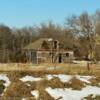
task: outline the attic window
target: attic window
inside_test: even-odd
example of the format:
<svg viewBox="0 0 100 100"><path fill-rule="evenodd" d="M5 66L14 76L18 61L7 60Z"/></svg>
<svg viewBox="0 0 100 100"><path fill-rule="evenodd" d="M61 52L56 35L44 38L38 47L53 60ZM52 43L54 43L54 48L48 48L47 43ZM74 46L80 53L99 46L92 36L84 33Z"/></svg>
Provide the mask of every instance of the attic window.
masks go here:
<svg viewBox="0 0 100 100"><path fill-rule="evenodd" d="M54 49L57 49L57 45L58 45L57 41L54 41Z"/></svg>
<svg viewBox="0 0 100 100"><path fill-rule="evenodd" d="M42 46L44 49L49 49L49 46L47 42L45 41L43 41Z"/></svg>
<svg viewBox="0 0 100 100"><path fill-rule="evenodd" d="M66 53L66 57L69 57L69 53Z"/></svg>

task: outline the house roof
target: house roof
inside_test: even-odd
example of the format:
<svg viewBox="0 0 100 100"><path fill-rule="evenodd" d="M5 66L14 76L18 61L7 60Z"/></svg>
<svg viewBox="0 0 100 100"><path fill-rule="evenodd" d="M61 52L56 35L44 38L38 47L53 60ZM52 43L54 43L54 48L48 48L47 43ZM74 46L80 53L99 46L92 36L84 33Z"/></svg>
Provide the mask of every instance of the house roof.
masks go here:
<svg viewBox="0 0 100 100"><path fill-rule="evenodd" d="M27 50L32 50L30 49L35 50L39 50L37 49L41 48L41 46L43 42L44 41L48 41L48 38L41 38L36 41L32 43L31 43L22 49Z"/></svg>
<svg viewBox="0 0 100 100"><path fill-rule="evenodd" d="M40 50L43 42L45 41L49 43L49 41L53 41L49 38L41 38L37 40L36 41L31 43L23 48L23 50ZM73 53L73 50L68 49L64 49L60 48L60 51L64 51L62 52L67 51L67 52L72 51ZM51 45L48 46L51 47Z"/></svg>

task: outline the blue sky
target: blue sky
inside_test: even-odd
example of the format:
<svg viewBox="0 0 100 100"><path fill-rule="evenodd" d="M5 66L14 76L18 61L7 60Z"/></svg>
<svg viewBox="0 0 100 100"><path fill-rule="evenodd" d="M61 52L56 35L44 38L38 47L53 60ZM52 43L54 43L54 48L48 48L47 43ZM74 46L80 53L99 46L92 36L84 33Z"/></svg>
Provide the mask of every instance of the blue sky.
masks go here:
<svg viewBox="0 0 100 100"><path fill-rule="evenodd" d="M93 14L96 10L100 8L100 0L0 0L0 23L5 24L11 27L18 27L31 26L35 24L38 24L44 21L45 22L49 21L50 20L54 21L56 23L63 24L66 17L71 16L73 14L79 15L80 14L84 11L86 11L91 14Z"/></svg>

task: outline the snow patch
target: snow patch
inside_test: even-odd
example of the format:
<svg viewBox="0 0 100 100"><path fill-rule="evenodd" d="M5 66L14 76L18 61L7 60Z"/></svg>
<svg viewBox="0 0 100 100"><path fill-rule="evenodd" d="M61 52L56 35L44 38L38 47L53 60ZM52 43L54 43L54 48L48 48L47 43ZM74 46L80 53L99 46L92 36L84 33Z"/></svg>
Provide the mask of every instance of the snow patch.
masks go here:
<svg viewBox="0 0 100 100"><path fill-rule="evenodd" d="M74 76L68 75L59 74L58 77L61 81L62 82L69 82L72 78Z"/></svg>
<svg viewBox="0 0 100 100"><path fill-rule="evenodd" d="M34 90L32 92L31 90L31 94L37 99L35 100L38 100L39 96L39 91L38 90Z"/></svg>
<svg viewBox="0 0 100 100"><path fill-rule="evenodd" d="M8 76L4 74L0 74L0 80L1 80L5 81L4 86L7 87L9 86L11 82L10 81L8 77L6 77Z"/></svg>
<svg viewBox="0 0 100 100"><path fill-rule="evenodd" d="M61 74L57 75L48 75L46 76L48 80L50 80L54 78L55 77L59 78L61 82L67 82L72 79L73 76L72 75L68 75Z"/></svg>
<svg viewBox="0 0 100 100"><path fill-rule="evenodd" d="M83 82L90 83L92 82L88 81L94 77L91 76L82 76L76 75L76 79L77 79Z"/></svg>
<svg viewBox="0 0 100 100"><path fill-rule="evenodd" d="M28 83L25 84L30 87L31 85Z"/></svg>
<svg viewBox="0 0 100 100"><path fill-rule="evenodd" d="M61 97L61 99L59 100L79 100L83 99L83 98L88 96L92 94L95 95L100 95L100 91L99 93L100 89L100 88L91 86L88 86L86 87L79 91L80 90L76 90L66 89L68 88L64 89L58 89L60 88L53 89L50 87L46 88L46 91L53 97L55 98L53 99L57 99Z"/></svg>
<svg viewBox="0 0 100 100"><path fill-rule="evenodd" d="M76 76L72 75L64 75L66 74L53 75L50 74L45 77L49 80L50 80L54 78L55 77L59 78L61 82L68 82L74 77L79 80L83 82L90 83L92 82L88 81L94 77L92 76L86 76L74 75Z"/></svg>
<svg viewBox="0 0 100 100"><path fill-rule="evenodd" d="M31 82L34 81L38 81L42 80L42 78L38 78L31 76L26 76L20 79L20 80L24 82L31 81Z"/></svg>

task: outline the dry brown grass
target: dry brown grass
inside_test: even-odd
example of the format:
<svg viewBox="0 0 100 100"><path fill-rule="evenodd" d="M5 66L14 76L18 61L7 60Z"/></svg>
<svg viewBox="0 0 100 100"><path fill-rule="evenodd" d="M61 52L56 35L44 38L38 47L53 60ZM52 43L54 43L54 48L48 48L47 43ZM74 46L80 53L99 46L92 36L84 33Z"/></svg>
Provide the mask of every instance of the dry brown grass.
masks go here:
<svg viewBox="0 0 100 100"><path fill-rule="evenodd" d="M53 96L52 98L45 90L47 86L48 88L48 81L47 80L43 80L36 83L36 89L39 90L39 99L42 100L54 100Z"/></svg>
<svg viewBox="0 0 100 100"><path fill-rule="evenodd" d="M14 100L14 99L17 100L18 99L19 100L26 97L32 97L31 93L30 92L30 88L22 82L20 81L16 81L18 82L12 82L11 84L6 91L3 96L2 98L3 100L3 97L6 98L12 98L12 100ZM17 99L15 99L15 98L16 98Z"/></svg>
<svg viewBox="0 0 100 100"><path fill-rule="evenodd" d="M92 70L88 71L86 66L81 66L78 64L48 64L50 63L46 64L34 65L29 63L25 64L21 63L14 63L16 64L12 63L8 63L10 64L0 64L0 71L3 72L1 71L5 72L3 71L8 72L14 72L12 71L16 72L14 71L21 72L31 72L29 73L33 72L35 76L36 75L39 75L44 74L48 73L46 74L51 73L51 74L53 73L57 74L61 73L72 74L80 74L85 75L83 74L87 75L91 74L89 75L98 75L99 77L100 73L100 65L95 65L95 67L91 67L91 69ZM53 66L58 66L62 68L58 69L52 70L48 70L46 69Z"/></svg>
<svg viewBox="0 0 100 100"><path fill-rule="evenodd" d="M32 70L33 72L37 71L35 72L40 71L47 71L48 72L52 70L46 70L47 68L53 66L58 66L62 68L59 69L56 69L58 73L58 70L62 71L63 72L71 73L74 74L87 72L85 73L89 72L87 71L87 67L85 66L81 66L78 64L55 64L57 65L53 64L45 64L35 65L28 63L25 64L21 63L11 63L7 64L0 64L0 71L7 71L5 72L10 71L26 71L24 72L29 71L31 72ZM89 66L92 68L90 68L91 70L89 71L94 73L99 71L97 70L100 70L100 65L91 66L93 65ZM99 72L100 74L100 71Z"/></svg>
<svg viewBox="0 0 100 100"><path fill-rule="evenodd" d="M49 86L47 87L58 88L65 88L64 83L61 82L59 78L56 77L54 78L50 80L49 80L47 85Z"/></svg>
<svg viewBox="0 0 100 100"><path fill-rule="evenodd" d="M74 90L81 90L84 86L85 88L85 83L79 80L74 77L66 84L68 86L66 87L72 88Z"/></svg>
<svg viewBox="0 0 100 100"><path fill-rule="evenodd" d="M48 80L44 77L48 74L61 74L78 75L76 74L83 75L92 75L97 77L90 80L92 84L91 85L97 86L100 81L100 68L98 67L96 67L89 71L87 70L86 66L84 67L78 65L72 64L62 64L56 65L57 66L61 67L60 69L48 70L47 71L47 67L56 66L54 65L56 64L50 64L52 65L47 64L39 65L40 66L35 65L35 67L28 67L32 65L28 64L30 65L26 64L28 65L17 64L16 66L13 64L9 64L9 66L7 65L6 67L6 64L4 69L1 69L5 66L0 67L0 73L6 73L12 83L11 84L7 89L7 90L4 94L4 95L0 100L20 100L25 97L28 100L35 100L35 99L31 94L30 92L33 90L39 90L39 99L44 100L55 100L44 90L48 87L55 88L71 88L76 90L80 90L84 87L86 83L83 82L75 78L75 77L70 80L70 82L64 82L66 83L61 82L59 78L55 77L53 79L49 80ZM36 82L26 82L24 83L19 80L21 78L25 76L28 75L36 77L40 77L44 78L43 80ZM26 85L29 84L30 84L30 86ZM100 98L100 97L96 97L96 98ZM98 100L100 99L95 99Z"/></svg>
<svg viewBox="0 0 100 100"><path fill-rule="evenodd" d="M51 97L44 89L38 92L40 92L39 100L56 100L52 97Z"/></svg>
<svg viewBox="0 0 100 100"><path fill-rule="evenodd" d="M79 80L74 77L68 82L62 83L64 82L61 82L59 78L55 77L53 79L49 80L48 80L45 78L43 80L35 82L23 82L18 79L26 75L27 75L38 76L42 75L42 77L45 77L45 75L48 74L43 72L41 75L41 73L38 75L37 75L38 73L36 75L36 71L35 73L29 72L31 73L27 72L7 72L8 76L10 79L12 83L11 84L8 88L6 92L5 91L3 98L2 96L1 100L21 100L23 98L27 98L27 100L35 100L35 98L31 95L31 91L34 90L38 90L39 92L39 100L41 99L42 100L54 100L54 98L49 95L45 90L47 87L56 88L71 88L75 90L80 90L84 87L86 86L83 84L87 84ZM90 81L95 85L99 82L100 82L100 77L96 77L98 78L93 79L95 80L91 79ZM30 84L30 86L26 85L29 84ZM53 74L55 73L53 72L52 72ZM89 98L91 97L86 97ZM50 72L49 74L51 74ZM58 75L58 72L57 73ZM8 99L9 98L11 99Z"/></svg>
<svg viewBox="0 0 100 100"><path fill-rule="evenodd" d="M100 96L98 96L98 95L94 97L93 95L90 95L88 96L83 99L88 100L100 100Z"/></svg>
<svg viewBox="0 0 100 100"><path fill-rule="evenodd" d="M20 72L7 72L7 76L9 77L10 81L15 82L17 82L21 76L22 76Z"/></svg>
<svg viewBox="0 0 100 100"><path fill-rule="evenodd" d="M100 77L96 77L94 78L93 78L89 80L91 83L91 85L100 87Z"/></svg>

